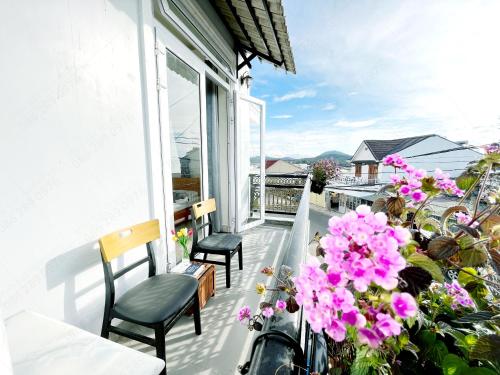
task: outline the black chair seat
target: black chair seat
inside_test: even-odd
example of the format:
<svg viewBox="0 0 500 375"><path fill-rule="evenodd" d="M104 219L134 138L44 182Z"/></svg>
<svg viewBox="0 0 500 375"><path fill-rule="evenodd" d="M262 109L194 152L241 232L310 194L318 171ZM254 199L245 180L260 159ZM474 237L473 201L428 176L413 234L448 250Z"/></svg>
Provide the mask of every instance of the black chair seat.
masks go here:
<svg viewBox="0 0 500 375"><path fill-rule="evenodd" d="M129 290L116 301L113 308L115 317L121 319L140 324L152 324L169 320L174 316L191 300L198 287L198 282L194 277L178 274L161 274L149 278Z"/></svg>
<svg viewBox="0 0 500 375"><path fill-rule="evenodd" d="M226 233L214 233L209 236L198 242L197 248L203 252L217 253L221 254L234 251L238 248L242 241L242 236L238 235Z"/></svg>

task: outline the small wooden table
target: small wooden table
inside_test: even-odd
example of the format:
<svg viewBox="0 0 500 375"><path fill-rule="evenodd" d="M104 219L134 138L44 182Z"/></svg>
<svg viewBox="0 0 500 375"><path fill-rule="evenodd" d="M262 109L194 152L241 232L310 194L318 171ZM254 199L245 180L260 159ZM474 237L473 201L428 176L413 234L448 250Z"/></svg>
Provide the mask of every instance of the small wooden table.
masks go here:
<svg viewBox="0 0 500 375"><path fill-rule="evenodd" d="M210 298L215 295L216 285L215 270L215 266L212 264L205 264L201 267L204 267L204 269L200 275L196 276L199 282L198 291L199 301L200 305L200 309L202 309Z"/></svg>
<svg viewBox="0 0 500 375"><path fill-rule="evenodd" d="M215 270L215 266L212 264L205 264L197 262L191 262L194 263L201 264L201 272L198 268L197 274L189 276L195 277L198 281L198 294L199 298L200 308L201 309L205 306L209 299L215 295L216 283ZM171 270L175 273L183 274L187 266L186 264L179 264ZM192 314L192 308L187 311L188 314Z"/></svg>

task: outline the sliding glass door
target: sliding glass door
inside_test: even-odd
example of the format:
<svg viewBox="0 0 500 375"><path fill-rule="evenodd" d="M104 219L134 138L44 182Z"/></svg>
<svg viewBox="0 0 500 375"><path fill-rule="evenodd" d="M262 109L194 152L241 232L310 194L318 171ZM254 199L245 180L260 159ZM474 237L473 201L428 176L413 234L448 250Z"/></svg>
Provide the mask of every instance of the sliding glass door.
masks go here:
<svg viewBox="0 0 500 375"><path fill-rule="evenodd" d="M265 158L264 145L265 123L265 102L252 97L243 96L238 99L238 125L236 133L237 143L237 148L236 152L237 158L236 168L237 182L237 230L241 231L263 223L265 219Z"/></svg>

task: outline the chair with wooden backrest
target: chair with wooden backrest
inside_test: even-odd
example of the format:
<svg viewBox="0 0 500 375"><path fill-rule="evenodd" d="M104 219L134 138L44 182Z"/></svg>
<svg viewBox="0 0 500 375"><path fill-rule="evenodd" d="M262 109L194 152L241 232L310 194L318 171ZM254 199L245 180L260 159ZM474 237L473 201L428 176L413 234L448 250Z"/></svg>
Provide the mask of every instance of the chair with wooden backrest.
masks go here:
<svg viewBox="0 0 500 375"><path fill-rule="evenodd" d="M192 206L192 212L193 244L190 256L191 261L194 261L226 266L226 287L230 288L230 260L238 252L239 270L243 270L242 249L242 237L238 235L227 233L213 233L212 224L212 215L216 210L216 202L213 198L196 204ZM209 254L224 256L224 262L211 260L207 259ZM200 240L200 230L208 226L208 235ZM195 257L199 254L203 254L203 260ZM200 220L202 224L198 224ZM206 217L205 221L202 220Z"/></svg>
<svg viewBox="0 0 500 375"><path fill-rule="evenodd" d="M110 332L156 347L157 357L165 360L165 336L175 323L189 308L193 306L195 330L197 335L201 334L201 327L198 294L198 281L190 276L179 274L163 274L155 275L156 271L152 242L160 238L159 220L152 220L147 222L117 231L100 238L99 241L105 277L106 297L101 336L108 339ZM127 291L119 298L115 300L115 294L114 281L135 268L147 262L149 263L149 274L148 278ZM127 251L145 244L147 249L147 256L114 273L110 262ZM154 339L124 329L110 324L114 318L123 320L153 329L155 334ZM166 367L162 373L166 375Z"/></svg>

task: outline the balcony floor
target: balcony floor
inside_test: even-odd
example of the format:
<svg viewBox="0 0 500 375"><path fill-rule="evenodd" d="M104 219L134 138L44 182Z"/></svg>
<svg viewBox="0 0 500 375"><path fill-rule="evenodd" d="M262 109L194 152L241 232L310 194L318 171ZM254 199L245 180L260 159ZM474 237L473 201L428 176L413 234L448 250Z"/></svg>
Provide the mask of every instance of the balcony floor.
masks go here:
<svg viewBox="0 0 500 375"><path fill-rule="evenodd" d="M169 375L179 374L201 374L228 375L237 373L237 366L244 363L247 359L253 338L253 334L237 322L235 318L240 307L247 304L254 310L259 304L261 297L255 293L255 282L270 282L272 278L268 278L258 272L266 265L274 265L278 258L280 253L286 246L291 227L275 225L263 225L244 232L243 237L244 270L238 271L237 256L232 259L232 285L230 289L225 288L225 273L222 267L217 266L216 275L216 295L210 299L201 313L202 329L202 335L196 336L194 332L194 325L192 317L183 317L166 336L166 355L167 371ZM155 349L144 344L111 334L110 339L127 346L155 356ZM122 322L123 327L137 331L137 327ZM153 336L145 327L141 332Z"/></svg>

